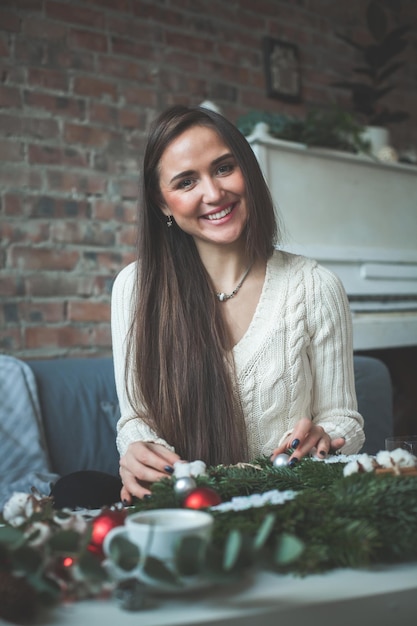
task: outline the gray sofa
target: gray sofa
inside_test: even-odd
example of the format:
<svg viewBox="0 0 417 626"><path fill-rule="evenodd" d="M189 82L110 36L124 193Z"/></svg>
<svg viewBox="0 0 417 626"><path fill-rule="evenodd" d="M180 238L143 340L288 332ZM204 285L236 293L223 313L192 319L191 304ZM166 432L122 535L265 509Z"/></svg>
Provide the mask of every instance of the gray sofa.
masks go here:
<svg viewBox="0 0 417 626"><path fill-rule="evenodd" d="M28 485L37 484L32 475L40 476L51 484L58 477L74 472L88 469L118 475L118 455L115 443L116 423L120 415L114 380L113 362L111 358L68 358L45 360L22 361L1 355L8 368L7 372L0 362L0 394L0 431L2 435L2 449L9 437L9 451L16 456L14 461L7 451L0 455L0 475L3 487L2 493L5 498L5 488L10 489L14 479L20 490L24 489L25 480L30 481ZM372 454L384 448L384 438L393 433L392 390L390 377L387 367L380 361L371 357L354 356L355 378L359 410L365 418L366 442L362 451ZM20 400L22 393L28 393L35 417L31 426L34 434L29 436L29 418L25 413L25 422L20 424L21 436L16 435L16 423L23 420L21 409L13 416L16 405L6 408L5 397L22 374L24 378L24 390L18 393ZM2 415L10 418L9 431Z"/></svg>

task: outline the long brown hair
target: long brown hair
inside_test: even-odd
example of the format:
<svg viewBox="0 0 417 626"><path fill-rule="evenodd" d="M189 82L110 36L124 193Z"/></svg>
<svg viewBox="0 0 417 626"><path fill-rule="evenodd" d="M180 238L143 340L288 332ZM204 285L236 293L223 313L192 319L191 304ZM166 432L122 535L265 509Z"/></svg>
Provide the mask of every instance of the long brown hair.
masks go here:
<svg viewBox="0 0 417 626"><path fill-rule="evenodd" d="M190 108L181 105L172 107L160 115L151 128L144 157L142 177L142 199L139 216L138 257L134 316L129 338L127 360L135 370L133 388L129 388L129 374L125 377L129 395L138 415L175 449L182 458L190 461L200 459L211 465L234 463L247 459L247 441L245 424L237 388L232 353L228 350L229 338L211 280L202 263L193 239L174 223L169 229L160 207L162 203L159 182L159 164L163 153L173 140L189 128L197 125L209 127L216 131L234 155L245 179L248 214L245 236L249 260L269 259L278 235L272 200L256 158L248 142L234 125L217 113L200 107Z"/></svg>

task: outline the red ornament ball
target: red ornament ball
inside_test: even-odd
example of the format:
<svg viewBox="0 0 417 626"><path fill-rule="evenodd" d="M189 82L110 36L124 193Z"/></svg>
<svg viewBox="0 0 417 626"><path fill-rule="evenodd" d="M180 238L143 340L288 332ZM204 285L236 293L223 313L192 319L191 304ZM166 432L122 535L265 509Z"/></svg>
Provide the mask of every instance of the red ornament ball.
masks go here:
<svg viewBox="0 0 417 626"><path fill-rule="evenodd" d="M123 525L126 517L126 512L123 510L113 510L109 509L104 511L92 520L92 530L90 542L88 548L92 552L101 555L103 554L102 549L104 539L109 531L113 528Z"/></svg>
<svg viewBox="0 0 417 626"><path fill-rule="evenodd" d="M202 486L195 489L184 498L183 504L186 508L199 509L205 508L217 505L221 503L221 499L218 493L213 489L209 487Z"/></svg>

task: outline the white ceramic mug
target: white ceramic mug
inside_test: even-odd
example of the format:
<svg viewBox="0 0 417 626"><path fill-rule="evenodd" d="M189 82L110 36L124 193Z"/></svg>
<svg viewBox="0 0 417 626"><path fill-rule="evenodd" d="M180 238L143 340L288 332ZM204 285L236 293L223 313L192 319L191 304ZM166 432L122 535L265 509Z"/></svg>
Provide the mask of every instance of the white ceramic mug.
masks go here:
<svg viewBox="0 0 417 626"><path fill-rule="evenodd" d="M157 509L146 511L141 511L127 516L124 525L116 527L109 531L103 542L103 550L106 555L110 556L111 545L115 537L122 535L138 547L141 557L145 555L154 557L162 561L168 568L172 567L176 550L181 540L186 537L199 537L202 541L202 545L207 544L211 537L213 522L213 517L209 513L191 509ZM134 575L141 579L147 578L142 572L140 564L134 570L129 572L129 576ZM126 576L126 572L118 571L119 575Z"/></svg>

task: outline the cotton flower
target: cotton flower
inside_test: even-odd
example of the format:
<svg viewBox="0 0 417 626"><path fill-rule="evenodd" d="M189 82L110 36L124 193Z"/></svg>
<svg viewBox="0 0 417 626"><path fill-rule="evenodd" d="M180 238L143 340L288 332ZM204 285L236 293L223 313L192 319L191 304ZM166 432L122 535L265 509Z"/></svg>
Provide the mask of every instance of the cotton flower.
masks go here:
<svg viewBox="0 0 417 626"><path fill-rule="evenodd" d="M196 460L190 463L190 470L191 476L197 477L198 476L207 474L206 473L206 465L203 461L199 460Z"/></svg>
<svg viewBox="0 0 417 626"><path fill-rule="evenodd" d="M43 522L33 522L26 529L24 534L28 541L28 544L34 547L42 546L49 538L51 534L51 529L49 525Z"/></svg>
<svg viewBox="0 0 417 626"><path fill-rule="evenodd" d="M12 526L17 527L25 523L32 514L34 509L33 496L30 494L19 492L15 492L5 504L3 510L3 516L6 522L7 522Z"/></svg>
<svg viewBox="0 0 417 626"><path fill-rule="evenodd" d="M357 461L360 465L362 470L366 472L372 472L374 469L374 462L372 457L371 457L367 454L362 454L358 456Z"/></svg>
<svg viewBox="0 0 417 626"><path fill-rule="evenodd" d="M345 477L359 472L360 468L360 466L357 460L353 460L345 465L343 469L343 474Z"/></svg>
<svg viewBox="0 0 417 626"><path fill-rule="evenodd" d="M391 457L391 453L388 451L379 451L376 456L376 460L377 462L381 467L389 469L393 467L393 461Z"/></svg>
<svg viewBox="0 0 417 626"><path fill-rule="evenodd" d="M174 463L174 477L178 479L185 477L195 477L206 474L206 464L200 460L196 460L192 462L185 462L179 461Z"/></svg>
<svg viewBox="0 0 417 626"><path fill-rule="evenodd" d="M174 463L174 477L177 478L190 477L191 473L190 467L190 463L186 462L178 461Z"/></svg>
<svg viewBox="0 0 417 626"><path fill-rule="evenodd" d="M391 460L399 467L415 467L417 463L417 458L408 451L402 448L398 448L390 452Z"/></svg>

